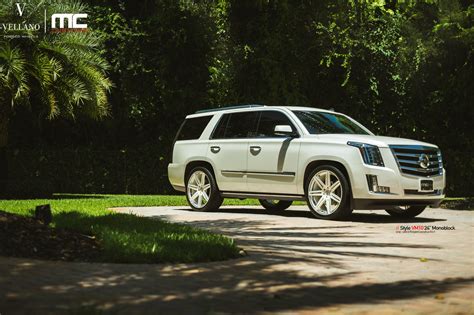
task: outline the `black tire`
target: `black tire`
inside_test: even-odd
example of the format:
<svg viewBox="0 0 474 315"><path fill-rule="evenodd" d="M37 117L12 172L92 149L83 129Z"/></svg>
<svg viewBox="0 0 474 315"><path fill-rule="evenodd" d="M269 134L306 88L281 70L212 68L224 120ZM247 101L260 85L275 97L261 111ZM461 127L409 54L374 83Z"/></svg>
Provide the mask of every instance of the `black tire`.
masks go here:
<svg viewBox="0 0 474 315"><path fill-rule="evenodd" d="M345 175L336 167L332 165L321 165L312 170L305 182L305 195L308 206L310 210L315 217L319 219L334 220L338 220L346 218L352 213L351 202L351 191L349 183ZM322 214L321 211L323 210L318 211L315 207L310 200L309 192L311 183L316 174L317 174L323 171L329 171L339 180L340 184L340 202L336 209L335 209L329 214Z"/></svg>
<svg viewBox="0 0 474 315"><path fill-rule="evenodd" d="M406 219L415 217L422 213L426 208L426 206L409 206L405 208L403 207L395 207L390 209L386 209L385 211L392 216L398 218L406 218Z"/></svg>
<svg viewBox="0 0 474 315"><path fill-rule="evenodd" d="M208 168L201 166L199 166L192 169L186 176L186 188L185 192L188 203L193 210L200 211L214 211L219 209L222 204L224 199L222 197L218 188L214 177L212 172ZM205 174L207 178L210 185L208 199L207 203L201 207L197 206L195 201L194 203L190 195L190 190L188 189L190 184L190 180L195 173L200 174L196 172L201 172Z"/></svg>
<svg viewBox="0 0 474 315"><path fill-rule="evenodd" d="M286 200L277 200L263 199L259 199L260 204L268 211L274 213L280 213L287 209L287 208L291 206L292 202L290 199L290 201Z"/></svg>

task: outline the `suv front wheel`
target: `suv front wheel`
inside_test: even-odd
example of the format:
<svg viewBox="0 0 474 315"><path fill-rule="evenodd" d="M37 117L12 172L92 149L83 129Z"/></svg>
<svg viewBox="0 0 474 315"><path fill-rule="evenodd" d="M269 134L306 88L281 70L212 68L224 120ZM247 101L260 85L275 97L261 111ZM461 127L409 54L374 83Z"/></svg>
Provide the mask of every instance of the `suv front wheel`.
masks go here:
<svg viewBox="0 0 474 315"><path fill-rule="evenodd" d="M314 216L320 219L341 219L347 217L352 211L350 204L350 187L344 174L337 168L331 165L323 165L315 168L308 177L305 185L306 199L310 210Z"/></svg>
<svg viewBox="0 0 474 315"><path fill-rule="evenodd" d="M223 199L217 187L217 185L213 175L206 167L196 167L189 172L186 182L186 196L188 203L192 209L202 211L208 211L217 210L221 206Z"/></svg>

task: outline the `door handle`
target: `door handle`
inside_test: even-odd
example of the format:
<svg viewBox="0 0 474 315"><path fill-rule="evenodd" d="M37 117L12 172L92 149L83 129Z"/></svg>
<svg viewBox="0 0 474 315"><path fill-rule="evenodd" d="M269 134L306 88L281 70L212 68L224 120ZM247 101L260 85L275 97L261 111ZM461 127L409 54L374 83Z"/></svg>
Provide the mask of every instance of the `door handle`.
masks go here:
<svg viewBox="0 0 474 315"><path fill-rule="evenodd" d="M256 154L260 153L261 151L261 147L259 146L250 146L250 149L251 153Z"/></svg>
<svg viewBox="0 0 474 315"><path fill-rule="evenodd" d="M220 147L218 146L211 146L210 149L212 153L218 153L220 151Z"/></svg>

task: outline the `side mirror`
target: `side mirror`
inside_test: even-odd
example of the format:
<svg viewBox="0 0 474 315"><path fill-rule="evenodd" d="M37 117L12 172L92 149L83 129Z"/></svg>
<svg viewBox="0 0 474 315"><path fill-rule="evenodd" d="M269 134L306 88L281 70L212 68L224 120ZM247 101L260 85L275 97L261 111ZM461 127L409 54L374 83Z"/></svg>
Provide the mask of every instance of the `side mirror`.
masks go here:
<svg viewBox="0 0 474 315"><path fill-rule="evenodd" d="M291 126L287 125L276 125L274 129L274 133L275 135L284 136L295 136L295 134L292 129Z"/></svg>

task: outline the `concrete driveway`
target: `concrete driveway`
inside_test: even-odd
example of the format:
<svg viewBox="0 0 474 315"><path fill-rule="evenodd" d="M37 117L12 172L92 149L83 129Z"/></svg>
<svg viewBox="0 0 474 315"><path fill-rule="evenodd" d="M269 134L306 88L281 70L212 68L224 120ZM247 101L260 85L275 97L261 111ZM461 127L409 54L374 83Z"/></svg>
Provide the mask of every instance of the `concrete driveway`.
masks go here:
<svg viewBox="0 0 474 315"><path fill-rule="evenodd" d="M369 312L379 314L474 314L474 212L436 209L429 209L413 220L399 220L390 217L383 212L356 212L350 220L334 222L314 219L305 207L293 207L283 215L268 215L260 207L224 207L219 212L207 213L193 212L183 207L118 208L119 211L184 223L231 236L249 255L245 257L229 261L199 264L159 265L128 265L49 262L7 258L0 258L0 314L42 312L90 313L98 309L118 313L204 313L283 313L364 314Z"/></svg>

